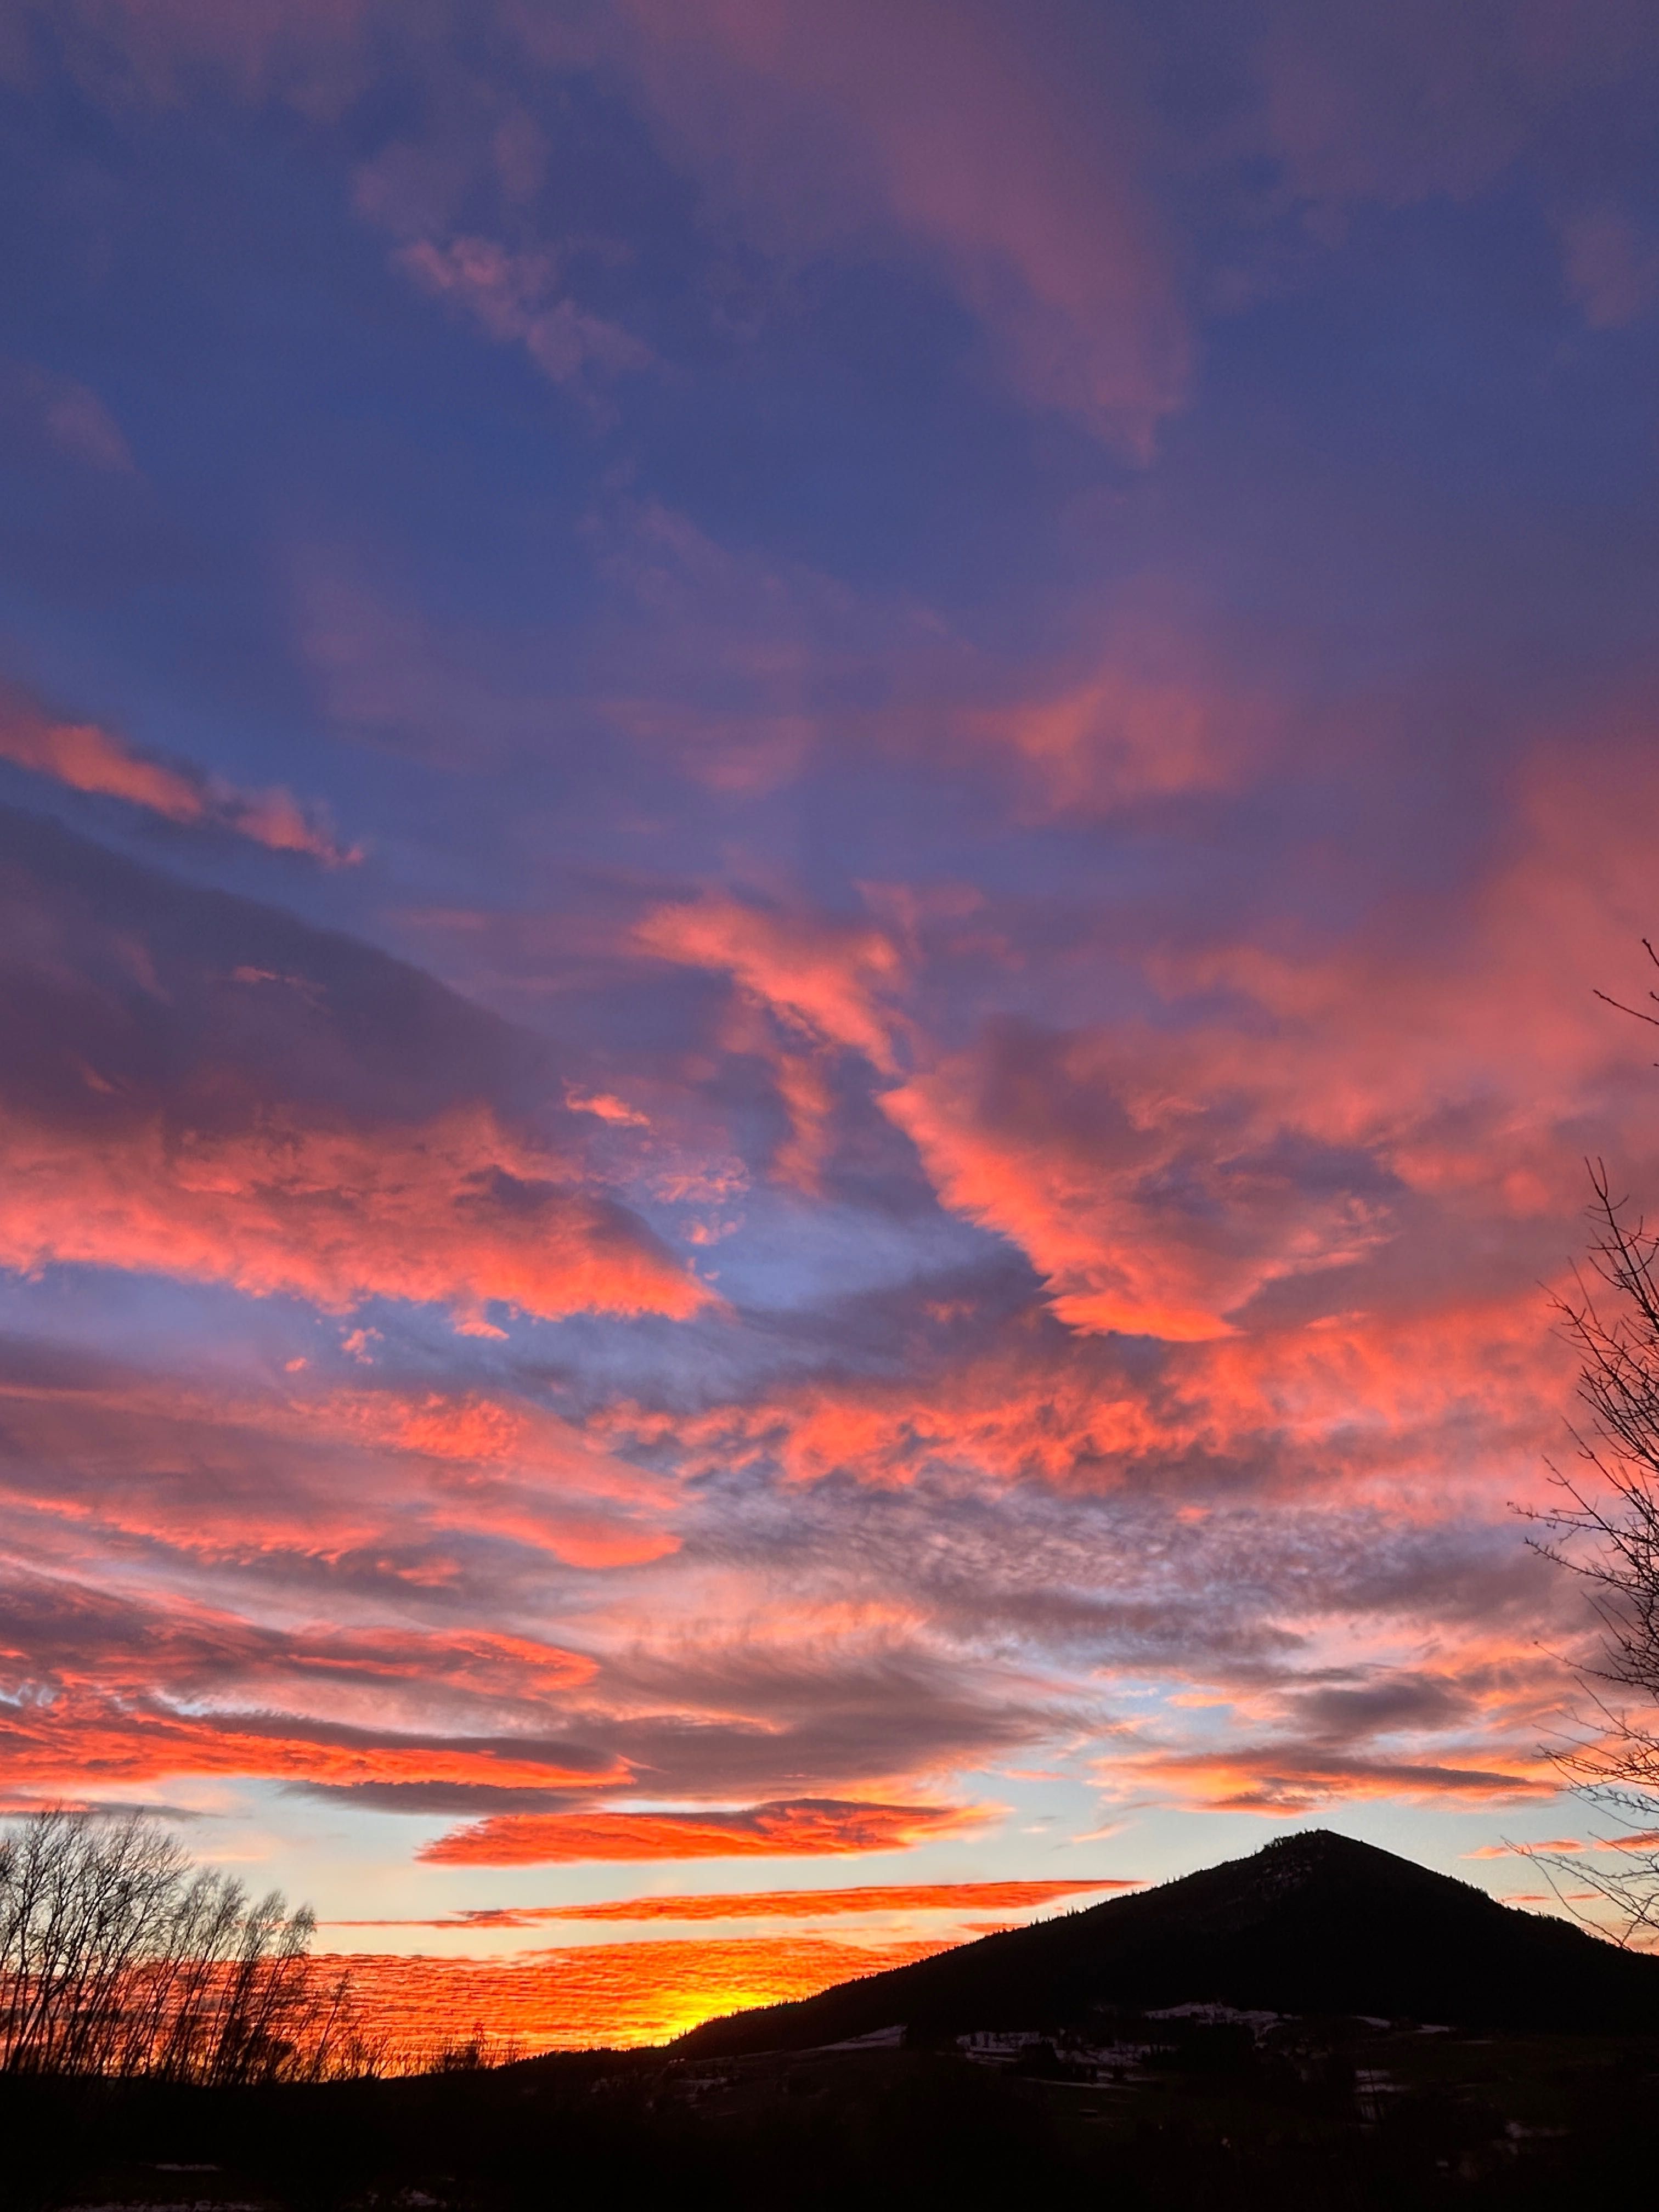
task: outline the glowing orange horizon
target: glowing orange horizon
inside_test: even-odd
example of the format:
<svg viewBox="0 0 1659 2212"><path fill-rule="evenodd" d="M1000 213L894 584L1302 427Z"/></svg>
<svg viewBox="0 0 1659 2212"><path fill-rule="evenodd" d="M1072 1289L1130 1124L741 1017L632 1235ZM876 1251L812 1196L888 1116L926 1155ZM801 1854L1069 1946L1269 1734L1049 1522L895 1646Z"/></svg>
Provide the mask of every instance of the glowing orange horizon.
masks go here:
<svg viewBox="0 0 1659 2212"><path fill-rule="evenodd" d="M951 1947L947 1940L898 1940L884 1944L793 1936L653 1940L533 1952L506 1960L456 1960L377 1954L325 1955L318 1962L326 1972L349 1972L356 2007L368 2030L388 2036L398 2056L416 2058L481 2030L492 2039L514 2041L525 2052L563 2048L627 2047L662 2042L708 2019L752 2007L804 1998L841 1982L912 1962Z"/></svg>

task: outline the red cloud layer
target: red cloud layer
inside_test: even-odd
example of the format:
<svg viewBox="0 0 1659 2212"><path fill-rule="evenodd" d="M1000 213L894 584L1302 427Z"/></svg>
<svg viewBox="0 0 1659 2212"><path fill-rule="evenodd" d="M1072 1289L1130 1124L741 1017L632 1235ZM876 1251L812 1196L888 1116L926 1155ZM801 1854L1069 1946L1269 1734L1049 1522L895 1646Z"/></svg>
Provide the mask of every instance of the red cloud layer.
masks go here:
<svg viewBox="0 0 1659 2212"><path fill-rule="evenodd" d="M907 1806L824 1800L768 1802L735 1811L606 1813L495 1817L453 1832L423 1847L418 1856L431 1863L494 1865L610 1861L833 1855L896 1850L982 1825L986 1814L969 1807Z"/></svg>

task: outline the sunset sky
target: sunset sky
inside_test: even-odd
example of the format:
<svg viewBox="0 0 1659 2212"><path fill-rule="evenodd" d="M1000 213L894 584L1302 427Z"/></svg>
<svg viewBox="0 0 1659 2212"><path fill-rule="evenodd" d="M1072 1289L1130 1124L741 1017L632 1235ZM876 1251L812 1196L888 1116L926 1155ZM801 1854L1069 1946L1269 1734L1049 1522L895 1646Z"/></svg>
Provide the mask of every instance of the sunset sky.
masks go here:
<svg viewBox="0 0 1659 2212"><path fill-rule="evenodd" d="M7 1810L59 1800L163 1808L202 1858L305 1899L389 1997L568 2040L640 2035L1330 1825L1516 1896L1540 1887L1513 1844L1585 1833L1549 1767L1585 1625L1580 1591L1523 1542L1572 1403L1548 1298L1585 1246L1586 1155L1659 1210L1659 1041L1594 995L1641 1000L1659 919L1659 11L1615 0L0 0L0 1782Z"/></svg>

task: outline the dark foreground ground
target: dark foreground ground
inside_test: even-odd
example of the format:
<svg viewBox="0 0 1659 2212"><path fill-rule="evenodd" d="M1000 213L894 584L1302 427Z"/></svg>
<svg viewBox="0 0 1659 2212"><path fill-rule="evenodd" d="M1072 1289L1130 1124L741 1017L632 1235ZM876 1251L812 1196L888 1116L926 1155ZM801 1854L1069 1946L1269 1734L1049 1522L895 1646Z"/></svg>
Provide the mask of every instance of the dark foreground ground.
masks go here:
<svg viewBox="0 0 1659 2212"><path fill-rule="evenodd" d="M1559 2207L1603 2190L1646 2191L1659 2151L1659 2039L1486 2037L1299 2020L1269 2027L1166 2024L1160 2049L1136 2055L1133 2022L1093 2034L1093 2057L1052 2043L976 2061L955 2050L857 2049L708 2060L645 2053L559 2057L489 2070L373 2083L228 2093L0 2079L0 2185L8 2207L398 2208L400 2212L567 2204L927 2207L1086 2203L1122 2211L1270 2207L1276 2212L1369 2212L1369 2208Z"/></svg>

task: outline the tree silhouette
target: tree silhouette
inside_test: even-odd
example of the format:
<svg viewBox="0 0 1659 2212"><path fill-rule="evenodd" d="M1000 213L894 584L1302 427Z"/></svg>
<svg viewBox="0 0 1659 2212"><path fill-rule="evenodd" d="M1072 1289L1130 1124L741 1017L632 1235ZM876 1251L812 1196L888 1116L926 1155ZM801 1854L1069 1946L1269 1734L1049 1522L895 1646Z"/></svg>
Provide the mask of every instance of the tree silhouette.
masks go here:
<svg viewBox="0 0 1659 2212"><path fill-rule="evenodd" d="M155 2076L211 2085L312 2079L376 2070L382 2055L356 2024L346 1978L325 1983L308 1954L315 1922L308 1907L290 1911L280 1891L256 1899L226 1873L194 1869L182 1846L156 1820L139 1813L118 1818L55 1808L17 1820L0 1833L0 2072Z"/></svg>
<svg viewBox="0 0 1659 2212"><path fill-rule="evenodd" d="M1572 1296L1558 1302L1562 1328L1581 1356L1577 1395L1589 1419L1575 1432L1580 1471L1552 1470L1560 1504L1532 1517L1546 1532L1536 1548L1587 1582L1603 1634L1598 1661L1578 1669L1587 1702L1578 1740L1555 1754L1559 1766L1608 1823L1594 1858L1534 1852L1563 1895L1562 1876L1585 1887L1601 1907L1611 1908L1620 1941L1642 1946L1659 1936L1659 1237L1626 1199L1616 1198L1604 1164L1590 1164L1595 1238Z"/></svg>

